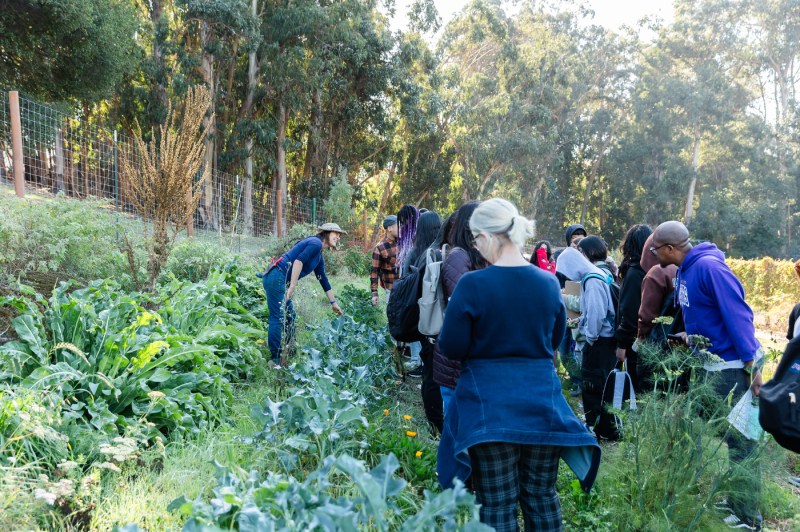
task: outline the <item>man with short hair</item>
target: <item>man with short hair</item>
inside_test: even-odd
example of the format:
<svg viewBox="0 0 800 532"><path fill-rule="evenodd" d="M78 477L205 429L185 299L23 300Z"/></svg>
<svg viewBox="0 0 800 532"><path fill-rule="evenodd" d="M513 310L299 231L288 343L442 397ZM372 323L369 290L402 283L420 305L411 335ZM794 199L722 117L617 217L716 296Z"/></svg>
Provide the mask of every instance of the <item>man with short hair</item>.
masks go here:
<svg viewBox="0 0 800 532"><path fill-rule="evenodd" d="M732 393L732 405L736 404L749 388L757 397L763 382L758 368L764 355L755 335L752 310L746 302L743 287L726 263L724 254L712 243L691 244L688 229L679 221L669 221L658 226L654 233L652 246L643 252L655 255L662 266L678 265L675 293L682 310L687 335L701 335L709 339L711 346L708 350L720 358L720 362L707 362L704 368L708 377L714 377L714 389L722 399ZM730 494L728 503L732 513L724 521L734 528L760 530L762 518L758 508L760 500L760 470L743 480L739 489ZM755 448L755 442L746 439L732 428L725 437L732 465L744 461Z"/></svg>
<svg viewBox="0 0 800 532"><path fill-rule="evenodd" d="M372 265L370 273L370 285L373 306L378 306L378 285L382 286L387 294L387 300L394 282L398 277L396 265L397 243L396 243L398 231L397 218L395 215L388 215L383 222L383 226L385 234L383 240L374 247L372 257Z"/></svg>

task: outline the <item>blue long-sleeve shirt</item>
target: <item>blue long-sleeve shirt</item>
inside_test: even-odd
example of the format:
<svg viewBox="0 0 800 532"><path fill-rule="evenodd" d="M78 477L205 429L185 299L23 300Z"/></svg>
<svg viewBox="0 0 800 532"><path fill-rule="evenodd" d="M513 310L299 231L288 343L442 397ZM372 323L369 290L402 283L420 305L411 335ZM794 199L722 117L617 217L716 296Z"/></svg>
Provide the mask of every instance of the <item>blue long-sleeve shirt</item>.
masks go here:
<svg viewBox="0 0 800 532"><path fill-rule="evenodd" d="M299 278L303 278L313 271L320 284L325 292L331 290L331 286L325 272L324 263L324 259L322 253L322 242L320 238L316 236L312 236L304 239L298 243L283 255L278 267L286 274L290 273L293 264L295 260L301 261L303 265ZM287 284L290 278L287 274Z"/></svg>
<svg viewBox="0 0 800 532"><path fill-rule="evenodd" d="M565 333L566 313L556 277L532 265L514 267L492 266L485 269L468 273L462 276L448 304L444 322L439 339L441 351L449 359L458 360L515 357L540 358L552 358Z"/></svg>
<svg viewBox="0 0 800 532"><path fill-rule="evenodd" d="M467 273L460 278L447 307L439 341L443 355L450 359L463 361L453 400L449 405L437 454L437 470L442 487L450 488L455 477L464 480L470 476L472 468L469 450L473 446L489 442L505 442L524 445L545 445L561 447L561 456L577 475L582 487L588 491L596 478L601 452L598 444L564 399L552 358L565 333L566 314L557 277L532 265L513 267L491 266L485 269Z"/></svg>

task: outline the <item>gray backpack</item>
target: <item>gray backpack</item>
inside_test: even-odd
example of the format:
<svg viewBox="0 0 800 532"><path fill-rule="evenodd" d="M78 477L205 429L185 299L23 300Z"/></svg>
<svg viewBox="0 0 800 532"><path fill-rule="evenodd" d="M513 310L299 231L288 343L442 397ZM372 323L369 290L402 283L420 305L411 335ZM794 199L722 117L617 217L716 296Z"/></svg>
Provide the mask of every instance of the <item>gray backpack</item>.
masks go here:
<svg viewBox="0 0 800 532"><path fill-rule="evenodd" d="M442 328L446 303L441 281L442 267L445 258L447 245L443 245L441 252L441 260L436 260L436 250L429 248L426 252L426 265L423 279L421 296L418 301L420 315L419 316L418 329L421 334L428 336L437 336Z"/></svg>

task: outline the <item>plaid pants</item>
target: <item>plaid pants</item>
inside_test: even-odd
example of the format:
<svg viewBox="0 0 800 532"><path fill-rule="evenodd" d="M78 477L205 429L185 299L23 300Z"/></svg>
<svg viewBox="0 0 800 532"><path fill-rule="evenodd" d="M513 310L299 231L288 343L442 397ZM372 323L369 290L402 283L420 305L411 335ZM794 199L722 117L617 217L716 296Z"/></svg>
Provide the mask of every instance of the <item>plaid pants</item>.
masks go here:
<svg viewBox="0 0 800 532"><path fill-rule="evenodd" d="M526 531L562 531L562 516L559 498L555 488L561 448L552 446L519 445L501 442L492 442L473 446L469 450L473 470L472 478L477 500L481 504L480 513L481 522L493 527L499 532L518 531L517 508L521 503Z"/></svg>

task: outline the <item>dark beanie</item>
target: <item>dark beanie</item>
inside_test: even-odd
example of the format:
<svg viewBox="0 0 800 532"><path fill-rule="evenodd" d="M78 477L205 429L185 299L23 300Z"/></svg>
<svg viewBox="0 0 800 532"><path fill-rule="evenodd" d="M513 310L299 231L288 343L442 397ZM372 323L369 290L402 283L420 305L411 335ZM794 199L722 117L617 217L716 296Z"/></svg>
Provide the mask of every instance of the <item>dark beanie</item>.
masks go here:
<svg viewBox="0 0 800 532"><path fill-rule="evenodd" d="M393 215L389 215L387 216L386 216L383 222L383 228L386 229L391 226L397 224L397 216Z"/></svg>

